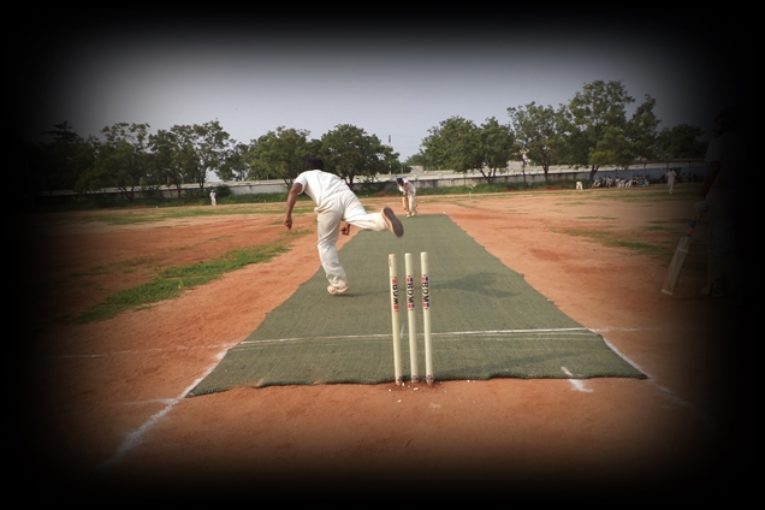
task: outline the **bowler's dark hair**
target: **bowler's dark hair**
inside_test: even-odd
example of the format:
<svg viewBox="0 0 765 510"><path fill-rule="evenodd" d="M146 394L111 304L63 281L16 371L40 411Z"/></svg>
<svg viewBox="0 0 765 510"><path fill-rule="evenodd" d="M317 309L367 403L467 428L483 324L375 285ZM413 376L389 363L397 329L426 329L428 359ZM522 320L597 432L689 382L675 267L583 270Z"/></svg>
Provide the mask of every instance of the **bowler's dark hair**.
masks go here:
<svg viewBox="0 0 765 510"><path fill-rule="evenodd" d="M315 169L322 170L324 169L324 164L322 160L317 158L306 158L304 165L304 170L311 170Z"/></svg>

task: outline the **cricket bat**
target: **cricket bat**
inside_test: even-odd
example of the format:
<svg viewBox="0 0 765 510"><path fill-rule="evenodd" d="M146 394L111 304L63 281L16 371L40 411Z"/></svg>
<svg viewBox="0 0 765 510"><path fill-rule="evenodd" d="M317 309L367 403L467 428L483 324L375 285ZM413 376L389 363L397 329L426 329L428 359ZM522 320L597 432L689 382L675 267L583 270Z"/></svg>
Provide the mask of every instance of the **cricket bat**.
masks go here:
<svg viewBox="0 0 765 510"><path fill-rule="evenodd" d="M689 222L689 227L687 233L681 237L679 241L668 269L667 275L663 286L661 290L664 294L672 295L689 249L693 233L698 220L693 220Z"/></svg>

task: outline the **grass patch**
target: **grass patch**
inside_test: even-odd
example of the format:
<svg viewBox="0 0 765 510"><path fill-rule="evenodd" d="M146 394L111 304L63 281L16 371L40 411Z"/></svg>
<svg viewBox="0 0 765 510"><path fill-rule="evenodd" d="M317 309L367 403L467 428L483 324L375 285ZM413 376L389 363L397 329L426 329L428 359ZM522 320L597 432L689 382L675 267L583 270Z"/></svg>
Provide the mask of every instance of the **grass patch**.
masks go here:
<svg viewBox="0 0 765 510"><path fill-rule="evenodd" d="M151 281L144 284L121 291L108 297L104 301L77 317L74 322L84 323L108 319L125 310L144 306L160 301L178 297L184 289L204 284L219 277L225 273L236 270L251 264L266 262L275 256L288 250L287 244L279 243L232 251L219 258L191 265L167 268Z"/></svg>
<svg viewBox="0 0 765 510"><path fill-rule="evenodd" d="M587 229L570 228L566 229L556 229L555 231L569 235L588 238L606 246L624 248L651 255L663 255L666 250L662 247L657 245L635 240L618 238L613 233L602 231L594 231Z"/></svg>
<svg viewBox="0 0 765 510"><path fill-rule="evenodd" d="M250 206L195 208L180 208L172 210L166 209L153 209L133 211L127 214L123 213L105 214L89 217L86 221L99 221L114 225L125 225L164 221L165 220L212 216L224 216L246 214L271 214L283 210L285 206L281 203L279 208L254 208ZM298 207L294 208L294 215L313 211L313 207Z"/></svg>
<svg viewBox="0 0 765 510"><path fill-rule="evenodd" d="M648 223L657 224L676 224L674 225L680 224L684 224L688 223L689 219L690 218L674 218L676 219L657 220L653 220Z"/></svg>
<svg viewBox="0 0 765 510"><path fill-rule="evenodd" d="M591 194L588 198L599 200L615 200L627 202L646 201L679 201L698 200L700 188L701 184L691 184L681 190L677 191L671 195L665 190L651 189L647 190L638 188L636 189L627 188L621 189L604 189L598 193Z"/></svg>

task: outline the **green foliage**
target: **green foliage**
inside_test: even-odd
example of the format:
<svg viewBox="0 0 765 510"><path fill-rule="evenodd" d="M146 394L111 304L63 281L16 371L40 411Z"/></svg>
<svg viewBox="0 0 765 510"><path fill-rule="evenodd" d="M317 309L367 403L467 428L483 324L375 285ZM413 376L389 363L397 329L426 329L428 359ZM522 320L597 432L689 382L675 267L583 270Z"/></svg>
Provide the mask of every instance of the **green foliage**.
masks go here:
<svg viewBox="0 0 765 510"><path fill-rule="evenodd" d="M176 163L176 140L172 132L164 130L160 130L155 134L149 136L149 148L152 155L148 174L146 180L147 184L151 186L168 185L175 185L179 188L182 181Z"/></svg>
<svg viewBox="0 0 765 510"><path fill-rule="evenodd" d="M244 156L249 164L250 170L248 178L253 179L282 179L286 184L290 185L292 181L303 169L304 161L311 153L311 146L307 139L310 132L305 130L288 129L281 125L276 131L271 131L257 139L254 145L246 152Z"/></svg>
<svg viewBox="0 0 765 510"><path fill-rule="evenodd" d="M512 156L515 151L515 139L508 127L499 123L496 118L490 116L480 128L479 134L480 144L479 149L482 154L482 164L479 169L484 178L491 184L496 176L497 172L507 168L507 162Z"/></svg>
<svg viewBox="0 0 765 510"><path fill-rule="evenodd" d="M148 124L139 124L117 123L102 130L105 140L100 146L95 161L94 167L80 177L77 187L78 191L84 191L106 187L114 187L119 189L127 199L132 201L135 197L135 190L145 182L145 176L150 173L152 159L147 150Z"/></svg>
<svg viewBox="0 0 765 510"><path fill-rule="evenodd" d="M599 167L605 165L615 165L620 168L626 168L634 159L632 148L625 136L624 131L617 127L608 126L603 131L602 137L598 141L595 148L591 150L589 159L592 165Z"/></svg>
<svg viewBox="0 0 765 510"><path fill-rule="evenodd" d="M230 180L239 181L245 180L252 171L249 161L253 160L252 151L254 150L255 144L250 145L241 143L235 143L225 155L222 163L217 171L218 176L223 180L230 181Z"/></svg>
<svg viewBox="0 0 765 510"><path fill-rule="evenodd" d="M405 161L404 165L408 167L417 166L421 166L425 168L429 167L429 163L423 153L419 152L411 156Z"/></svg>
<svg viewBox="0 0 765 510"><path fill-rule="evenodd" d="M567 104L555 109L532 102L524 106L507 108L511 126L503 126L492 116L479 127L473 121L457 116L450 117L431 129L422 141L421 150L402 164L394 150L360 128L349 124L338 125L319 139L308 140L309 131L280 126L248 144L238 143L215 121L191 125L178 125L149 136L147 124L118 123L103 129L104 142L92 138L84 140L65 122L46 133L47 142L24 145L25 183L28 195L38 196L42 190L73 189L83 194L108 187L118 187L127 199L135 201L135 190L141 189L158 198L160 186L176 186L180 200L184 183L197 183L202 191L209 170L226 180L282 179L288 185L302 169L305 158L311 156L323 157L327 170L339 174L351 185L372 181L377 173L403 174L415 165L428 169L479 170L489 183L510 159L517 159L522 151L534 164L543 167L546 180L551 164L590 165L592 178L601 165L625 166L639 160L646 161L657 157L680 159L701 157L706 149L699 129L685 124L666 129L657 137L656 100L647 94L630 119L626 118L628 107L635 102L621 82L597 80L583 86Z"/></svg>
<svg viewBox="0 0 765 510"><path fill-rule="evenodd" d="M222 129L217 120L203 124L185 125L173 125L170 130L160 130L154 135L149 136L149 147L151 151L151 163L143 181L146 185L175 185L181 196L181 185L185 183L196 183L203 189L208 171L221 172L229 164L233 166L237 163L235 159L238 154L235 149L229 149L230 135Z"/></svg>
<svg viewBox="0 0 765 510"><path fill-rule="evenodd" d="M627 124L625 130L625 135L629 148L629 152L631 156L631 161L637 158L644 160L644 161L653 159L656 155L656 131L659 121L653 110L657 100L646 94L644 102L639 105L636 111Z"/></svg>
<svg viewBox="0 0 765 510"><path fill-rule="evenodd" d="M662 130L657 139L657 148L660 155L665 158L669 159L673 158L680 159L694 159L703 157L706 151L706 144L702 139L703 131L699 128L685 124L681 124L670 128L666 128Z"/></svg>
<svg viewBox="0 0 765 510"><path fill-rule="evenodd" d="M431 168L451 169L462 172L482 167L483 157L480 148L480 130L474 123L456 115L443 121L438 126L429 130L430 135L423 140L424 157Z"/></svg>
<svg viewBox="0 0 765 510"><path fill-rule="evenodd" d="M562 111L556 111L550 106L542 106L532 102L522 107L517 108L513 107L507 109L518 145L526 154L529 159L542 167L547 181L550 165L562 163L565 151L563 146L564 142L561 131L563 116Z"/></svg>
<svg viewBox="0 0 765 510"><path fill-rule="evenodd" d="M439 126L429 129L430 134L423 142L423 151L409 159L409 164L420 164L432 168L452 169L461 172L478 170L489 183L493 182L497 172L507 167L507 162L512 156L516 149L513 135L507 126L502 125L493 117L488 118L482 126L478 127L472 121L456 116L442 121Z"/></svg>
<svg viewBox="0 0 765 510"><path fill-rule="evenodd" d="M634 102L634 98L628 95L625 87L621 82L597 80L584 85L582 91L576 93L573 99L569 102L568 109L564 124L568 132L566 137L569 147L568 154L571 158L570 163L591 166L591 178L605 159L606 160L615 140L619 137L616 133L624 130L627 124L626 113L626 106ZM611 140L603 141L607 131Z"/></svg>
<svg viewBox="0 0 765 510"><path fill-rule="evenodd" d="M231 196L232 194L231 188L225 184L220 184L215 187L216 197L219 201L219 199Z"/></svg>
<svg viewBox="0 0 765 510"><path fill-rule="evenodd" d="M347 124L342 124L322 136L320 154L324 161L326 171L332 172L343 177L352 189L356 177L365 177L371 180L378 173L393 171L394 164L399 169L398 156L389 146L384 146L377 136L367 134L363 129Z"/></svg>
<svg viewBox="0 0 765 510"><path fill-rule="evenodd" d="M24 145L24 170L27 174L25 180L30 192L36 194L43 190L75 189L77 183L81 175L93 167L97 146L96 140L92 139L84 140L78 135L67 122L55 125L53 130L45 132L46 142Z"/></svg>

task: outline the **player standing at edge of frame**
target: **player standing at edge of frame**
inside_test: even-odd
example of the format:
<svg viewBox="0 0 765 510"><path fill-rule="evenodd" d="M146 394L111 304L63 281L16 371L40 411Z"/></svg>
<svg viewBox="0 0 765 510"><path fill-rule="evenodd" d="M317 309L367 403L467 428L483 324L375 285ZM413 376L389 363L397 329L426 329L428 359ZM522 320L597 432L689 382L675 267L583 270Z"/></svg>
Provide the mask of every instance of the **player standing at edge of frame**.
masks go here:
<svg viewBox="0 0 765 510"><path fill-rule="evenodd" d="M292 212L299 195L304 192L316 203L318 246L319 256L329 284L327 291L333 295L345 294L348 290L347 276L339 260L336 244L340 232L346 235L350 232L350 224L359 228L375 231L391 230L398 238L404 234L403 226L390 207L384 207L381 212L367 213L362 204L343 179L336 175L323 171L324 165L321 159L308 158L305 163L305 171L296 177L288 194L287 207L284 224L290 230L293 224ZM343 219L347 224L341 229L340 224Z"/></svg>

